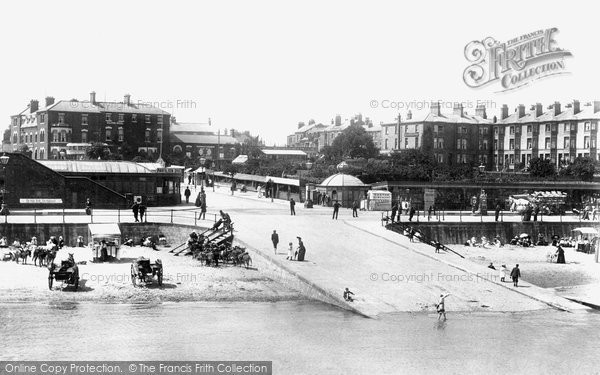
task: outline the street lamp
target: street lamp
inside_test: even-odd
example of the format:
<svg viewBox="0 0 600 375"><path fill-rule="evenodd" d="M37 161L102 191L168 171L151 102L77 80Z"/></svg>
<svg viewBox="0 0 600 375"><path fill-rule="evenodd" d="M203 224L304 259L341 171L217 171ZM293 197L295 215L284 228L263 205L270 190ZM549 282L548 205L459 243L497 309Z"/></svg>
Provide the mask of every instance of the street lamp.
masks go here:
<svg viewBox="0 0 600 375"><path fill-rule="evenodd" d="M0 210L0 214L4 214L4 215L8 214L8 209L5 203L6 183L6 166L9 160L9 156L8 156L4 153L0 158L0 164L2 165L3 171L3 176L2 197L2 202Z"/></svg>

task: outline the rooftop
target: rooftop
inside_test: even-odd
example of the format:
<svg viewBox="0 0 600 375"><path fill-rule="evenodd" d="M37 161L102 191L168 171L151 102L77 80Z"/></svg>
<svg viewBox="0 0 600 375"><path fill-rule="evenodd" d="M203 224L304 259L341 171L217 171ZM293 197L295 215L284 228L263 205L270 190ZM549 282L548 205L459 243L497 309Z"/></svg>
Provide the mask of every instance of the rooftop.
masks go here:
<svg viewBox="0 0 600 375"><path fill-rule="evenodd" d="M180 134L173 134L172 131L169 135L170 141L174 143L197 144L215 144L213 145L222 144L236 144L238 140L228 135L220 135L192 134L178 133Z"/></svg>
<svg viewBox="0 0 600 375"><path fill-rule="evenodd" d="M303 151L299 150L278 150L268 149L264 149L260 151L267 155L289 155L304 156L308 155Z"/></svg>
<svg viewBox="0 0 600 375"><path fill-rule="evenodd" d="M62 160L38 160L39 163L57 172L90 173L118 173L141 174L145 174L152 173L152 171L141 165L133 162L125 161L102 161L88 160L84 161Z"/></svg>
<svg viewBox="0 0 600 375"><path fill-rule="evenodd" d="M338 173L333 175L326 178L319 186L324 187L365 187L369 186L356 177L351 175L340 173Z"/></svg>

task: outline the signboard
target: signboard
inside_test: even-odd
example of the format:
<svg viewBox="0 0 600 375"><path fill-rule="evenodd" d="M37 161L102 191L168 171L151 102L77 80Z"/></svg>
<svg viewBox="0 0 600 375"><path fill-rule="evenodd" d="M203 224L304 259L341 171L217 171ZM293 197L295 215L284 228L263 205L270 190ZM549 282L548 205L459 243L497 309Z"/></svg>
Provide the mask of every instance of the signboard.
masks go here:
<svg viewBox="0 0 600 375"><path fill-rule="evenodd" d="M374 211L386 211L391 209L392 203L392 193L385 191L375 190L371 190L367 192L368 209Z"/></svg>
<svg viewBox="0 0 600 375"><path fill-rule="evenodd" d="M61 198L20 198L19 201L22 204L62 204L63 202Z"/></svg>

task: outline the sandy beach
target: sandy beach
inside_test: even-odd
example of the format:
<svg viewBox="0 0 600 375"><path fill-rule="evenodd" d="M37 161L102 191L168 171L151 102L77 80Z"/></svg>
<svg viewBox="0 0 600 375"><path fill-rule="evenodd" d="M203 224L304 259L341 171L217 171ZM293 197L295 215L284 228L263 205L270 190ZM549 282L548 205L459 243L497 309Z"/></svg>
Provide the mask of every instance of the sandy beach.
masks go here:
<svg viewBox="0 0 600 375"><path fill-rule="evenodd" d="M490 246L485 248L460 245L449 246L472 261L487 266L491 261L498 270L504 264L510 271L517 263L521 269L522 279L542 288L550 288L585 285L589 284L600 283L600 264L594 263L594 254L587 254L577 251L573 248L564 247L566 264L548 263L547 254L556 252L556 246L537 246L525 248L520 246L508 245L501 247Z"/></svg>
<svg viewBox="0 0 600 375"><path fill-rule="evenodd" d="M52 291L48 287L48 268L33 265L31 258L26 259L28 264L17 264L13 261L0 262L0 302L51 301L89 301L111 303L131 303L193 301L260 301L269 302L307 299L301 294L282 285L261 274L260 270L221 264L218 268L201 266L200 262L188 256L175 256L166 248L155 251L146 247L130 247L122 246L119 262L92 263L92 252L87 248L79 248L65 247L58 252L55 263L67 258L69 253L73 253L76 262L86 264L79 264L80 281L78 292L71 286L62 287L61 282L55 282ZM157 259L162 259L164 274L163 286L159 287L156 281L151 285L134 287L131 282L130 269L132 261L141 256L148 258L153 262Z"/></svg>

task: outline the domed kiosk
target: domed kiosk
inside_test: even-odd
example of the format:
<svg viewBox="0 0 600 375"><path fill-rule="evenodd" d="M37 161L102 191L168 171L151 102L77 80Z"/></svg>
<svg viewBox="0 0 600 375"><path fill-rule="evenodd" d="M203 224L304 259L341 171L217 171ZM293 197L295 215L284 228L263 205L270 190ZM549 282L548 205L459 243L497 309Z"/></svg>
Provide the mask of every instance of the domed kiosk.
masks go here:
<svg viewBox="0 0 600 375"><path fill-rule="evenodd" d="M360 205L360 201L366 198L366 193L369 189L371 185L364 184L361 180L354 176L342 173L338 173L326 178L321 184L316 186L316 190L319 192L321 197L326 195L330 198L329 203L330 206L335 200L338 200L342 207L351 207L354 200L356 200Z"/></svg>

